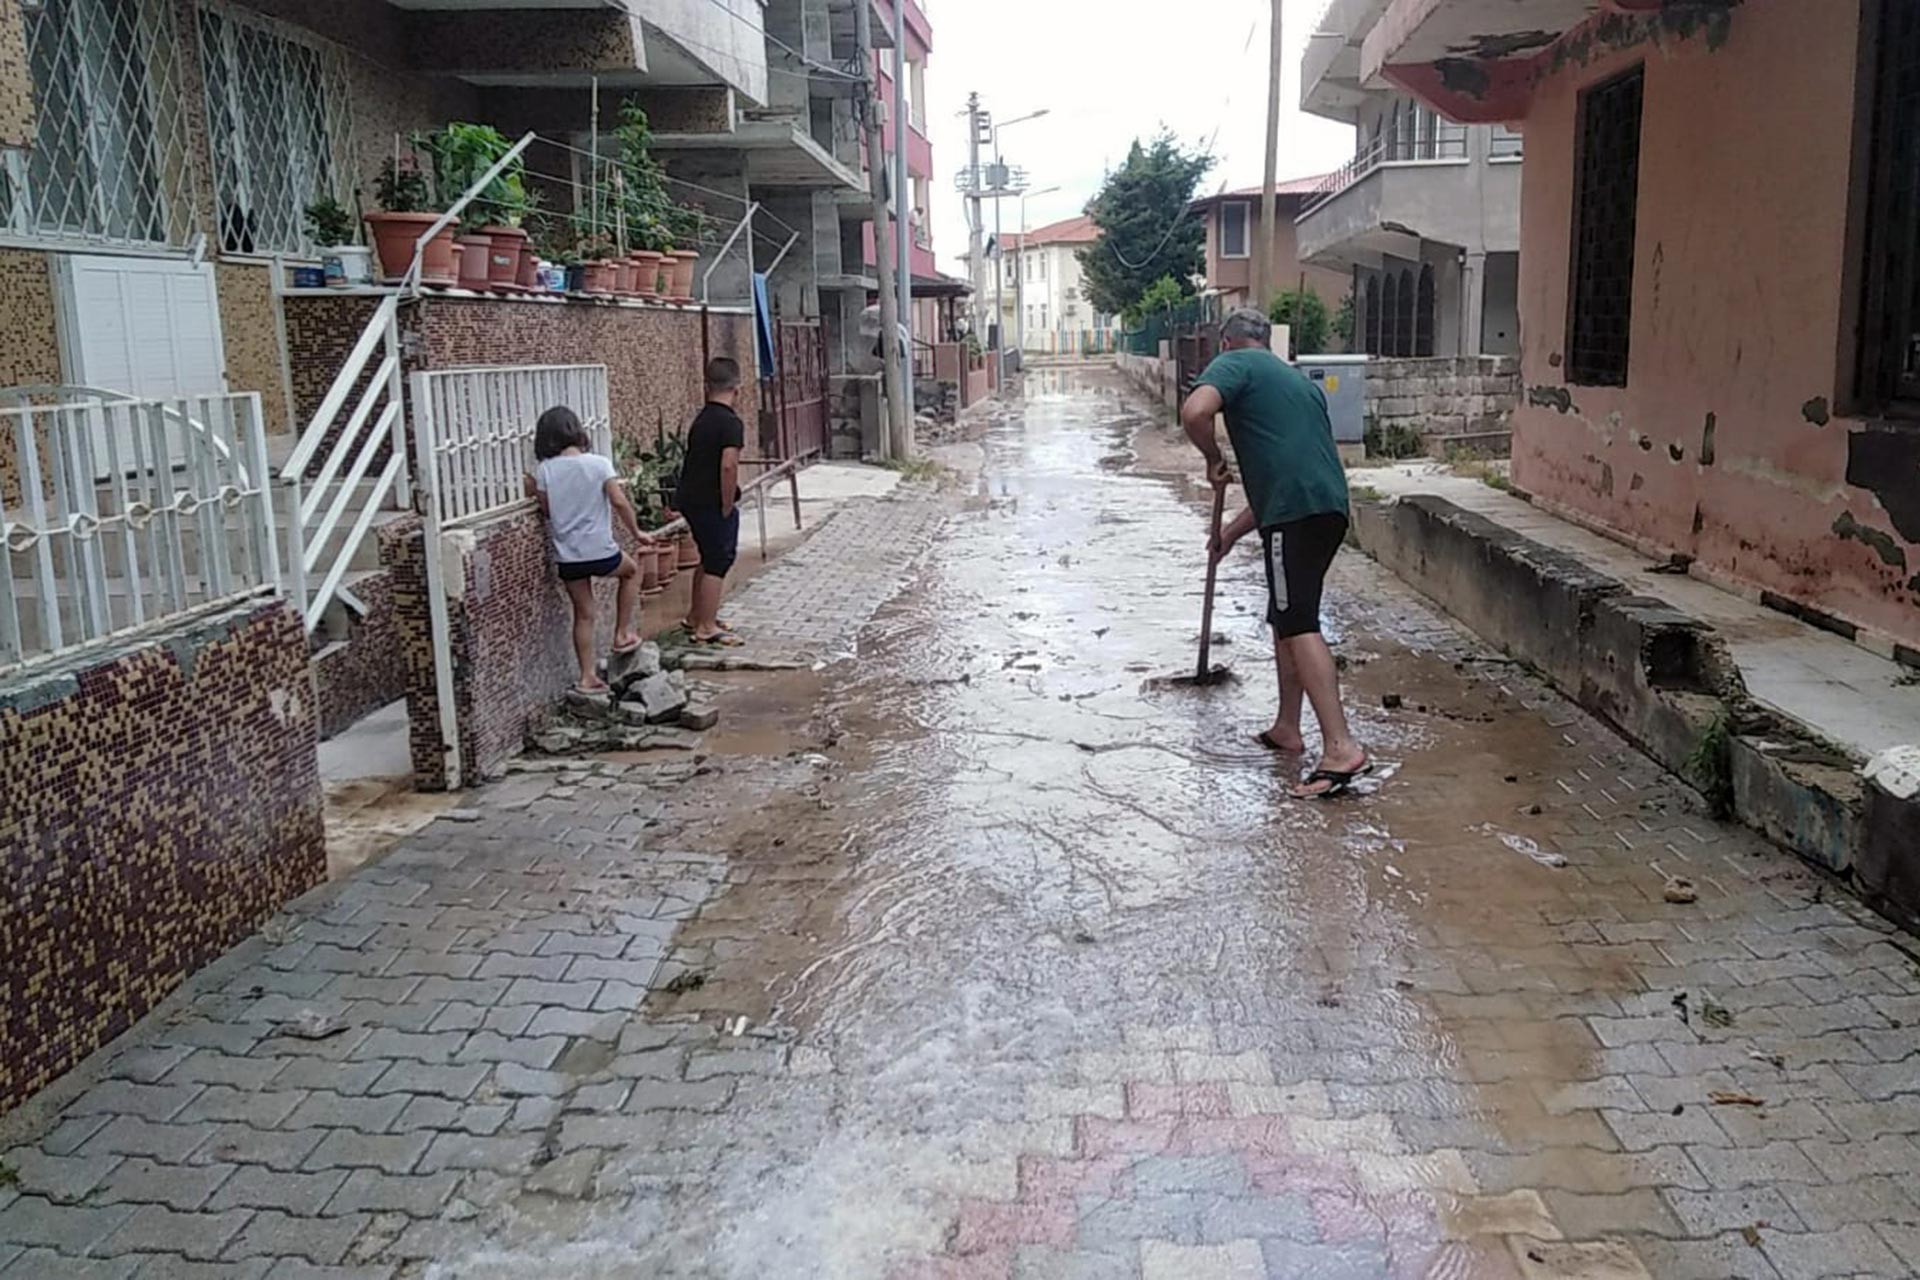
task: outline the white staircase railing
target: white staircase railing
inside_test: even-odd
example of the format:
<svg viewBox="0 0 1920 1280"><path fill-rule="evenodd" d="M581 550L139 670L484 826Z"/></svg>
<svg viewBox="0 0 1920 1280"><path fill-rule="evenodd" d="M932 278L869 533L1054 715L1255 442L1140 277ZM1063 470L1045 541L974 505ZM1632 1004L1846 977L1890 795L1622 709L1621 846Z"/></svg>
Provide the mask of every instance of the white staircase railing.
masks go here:
<svg viewBox="0 0 1920 1280"><path fill-rule="evenodd" d="M471 185L417 241L412 264L397 291L385 294L279 474L289 491L287 587L301 610L309 635L320 626L376 516L390 497L401 508L412 505L406 398L399 325L401 297L419 292L425 247L457 220L465 209L524 153L536 136L529 132ZM371 488L363 491L365 478L384 453L385 460Z"/></svg>

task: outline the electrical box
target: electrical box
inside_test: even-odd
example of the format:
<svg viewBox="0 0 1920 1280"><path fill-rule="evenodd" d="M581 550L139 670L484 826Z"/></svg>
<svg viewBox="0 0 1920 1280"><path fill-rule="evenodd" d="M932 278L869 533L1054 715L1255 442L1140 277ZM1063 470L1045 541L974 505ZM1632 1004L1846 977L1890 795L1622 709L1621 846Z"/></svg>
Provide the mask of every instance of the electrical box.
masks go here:
<svg viewBox="0 0 1920 1280"><path fill-rule="evenodd" d="M1334 438L1337 444L1359 446L1364 443L1367 355L1302 355L1294 361L1295 366L1321 389L1325 396Z"/></svg>

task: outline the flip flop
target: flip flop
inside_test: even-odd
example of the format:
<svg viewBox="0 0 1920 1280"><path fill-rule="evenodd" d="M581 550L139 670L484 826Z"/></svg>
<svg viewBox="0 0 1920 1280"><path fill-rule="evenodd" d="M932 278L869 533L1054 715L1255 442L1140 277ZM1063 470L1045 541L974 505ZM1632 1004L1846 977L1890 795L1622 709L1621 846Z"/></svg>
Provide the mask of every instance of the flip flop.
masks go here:
<svg viewBox="0 0 1920 1280"><path fill-rule="evenodd" d="M1306 792L1294 791L1294 798L1319 800L1335 798L1346 793L1357 778L1370 774L1373 770L1373 762L1368 759L1355 769L1344 771L1317 767L1298 786L1310 786L1318 781L1330 784L1323 790Z"/></svg>
<svg viewBox="0 0 1920 1280"><path fill-rule="evenodd" d="M1253 736L1253 740L1259 745L1269 751L1279 754L1294 755L1301 754L1304 748L1288 748L1280 745L1271 738L1269 731L1263 730Z"/></svg>
<svg viewBox="0 0 1920 1280"><path fill-rule="evenodd" d="M740 647L745 643L741 638L731 632L721 631L710 637L703 638L697 637L690 637L691 643L697 647Z"/></svg>
<svg viewBox="0 0 1920 1280"><path fill-rule="evenodd" d="M717 631L730 634L734 633L734 629L722 620L715 623ZM679 625L691 635L692 627L690 620L683 619Z"/></svg>
<svg viewBox="0 0 1920 1280"><path fill-rule="evenodd" d="M611 653L618 656L624 656L639 650L644 643L644 638L637 638L631 645L612 648Z"/></svg>

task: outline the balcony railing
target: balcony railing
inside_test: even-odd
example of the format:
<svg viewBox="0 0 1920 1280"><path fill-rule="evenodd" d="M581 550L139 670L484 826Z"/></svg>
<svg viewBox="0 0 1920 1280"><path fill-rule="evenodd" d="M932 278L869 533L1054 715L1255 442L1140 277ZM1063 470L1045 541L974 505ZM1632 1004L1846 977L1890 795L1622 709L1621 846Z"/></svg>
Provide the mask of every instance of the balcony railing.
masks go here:
<svg viewBox="0 0 1920 1280"><path fill-rule="evenodd" d="M1321 181L1305 201L1296 220L1303 220L1350 188L1380 169L1389 165L1437 162L1464 162L1468 157L1467 134L1464 126L1442 124L1437 130L1400 134L1389 132L1375 139L1360 154Z"/></svg>

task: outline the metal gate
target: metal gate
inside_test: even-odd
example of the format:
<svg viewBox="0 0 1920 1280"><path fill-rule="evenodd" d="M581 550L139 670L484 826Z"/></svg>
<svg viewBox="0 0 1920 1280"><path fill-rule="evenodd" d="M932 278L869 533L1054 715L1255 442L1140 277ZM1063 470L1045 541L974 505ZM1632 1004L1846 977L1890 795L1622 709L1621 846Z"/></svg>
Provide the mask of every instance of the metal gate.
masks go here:
<svg viewBox="0 0 1920 1280"><path fill-rule="evenodd" d="M825 335L820 320L775 321L776 372L761 383L763 455L785 460L825 453L828 435L827 391L828 387Z"/></svg>

